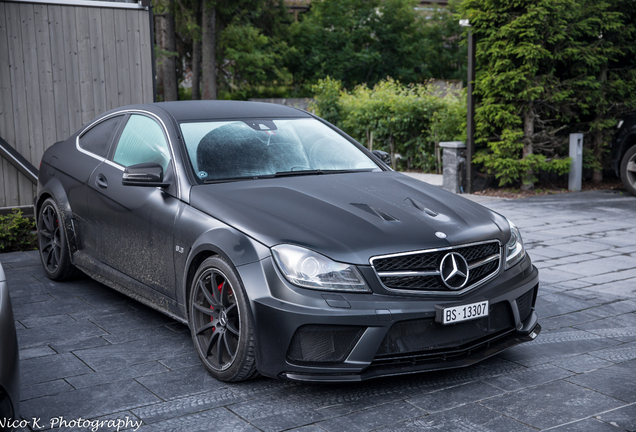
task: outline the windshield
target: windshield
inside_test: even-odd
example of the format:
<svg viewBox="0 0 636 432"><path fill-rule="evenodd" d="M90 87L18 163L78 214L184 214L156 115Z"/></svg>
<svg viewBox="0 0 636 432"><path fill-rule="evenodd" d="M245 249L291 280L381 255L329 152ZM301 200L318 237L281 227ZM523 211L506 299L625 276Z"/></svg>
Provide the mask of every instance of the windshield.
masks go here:
<svg viewBox="0 0 636 432"><path fill-rule="evenodd" d="M189 156L193 169L200 181L209 181L249 178L272 177L278 175L297 175L339 172L380 170L379 166L353 144L332 129L315 119L295 119L273 120L246 119L238 121L224 121L181 123L181 128Z"/></svg>

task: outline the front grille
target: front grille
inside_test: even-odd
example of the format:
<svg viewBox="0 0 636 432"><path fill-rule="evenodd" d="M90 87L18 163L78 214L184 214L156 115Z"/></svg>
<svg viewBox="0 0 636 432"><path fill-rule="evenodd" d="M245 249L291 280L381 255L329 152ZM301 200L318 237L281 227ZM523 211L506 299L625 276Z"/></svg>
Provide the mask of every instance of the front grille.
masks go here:
<svg viewBox="0 0 636 432"><path fill-rule="evenodd" d="M499 260L493 261L484 265L471 270L468 283L469 285L480 281L489 275L498 268L499 264Z"/></svg>
<svg viewBox="0 0 636 432"><path fill-rule="evenodd" d="M371 264L383 285L390 290L403 290L417 292L462 293L479 285L497 274L500 266L501 256L499 241L491 241L483 243L428 251L412 252L387 256L374 257L370 260ZM444 256L451 252L460 253L469 265L469 278L461 291L452 291L444 284L440 276L440 264ZM488 262L481 262L489 258L493 260Z"/></svg>
<svg viewBox="0 0 636 432"><path fill-rule="evenodd" d="M297 329L292 339L287 354L287 359L293 362L312 363L337 363L345 360L367 327L357 326L317 325L304 325Z"/></svg>
<svg viewBox="0 0 636 432"><path fill-rule="evenodd" d="M441 284L439 280L439 276L404 276L402 277L381 277L381 280L384 285L395 289L414 290L437 290L441 288Z"/></svg>
<svg viewBox="0 0 636 432"><path fill-rule="evenodd" d="M460 347L497 333L514 329L514 321L508 302L501 302L491 306L489 316L478 319L450 325L446 325L436 322L434 318L429 318L397 322L391 326L377 352L375 359L398 358L415 354Z"/></svg>
<svg viewBox="0 0 636 432"><path fill-rule="evenodd" d="M378 271L401 271L415 269L435 269L438 263L438 254L434 253L420 253L417 254L376 259L373 264L377 272Z"/></svg>

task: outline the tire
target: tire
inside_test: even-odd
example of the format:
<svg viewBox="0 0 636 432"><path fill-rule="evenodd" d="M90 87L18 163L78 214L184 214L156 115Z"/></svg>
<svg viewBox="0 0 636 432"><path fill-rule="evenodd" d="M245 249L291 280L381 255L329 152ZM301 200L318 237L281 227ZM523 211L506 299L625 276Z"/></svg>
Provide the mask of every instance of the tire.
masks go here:
<svg viewBox="0 0 636 432"><path fill-rule="evenodd" d="M43 203L38 214L37 227L38 248L43 268L47 276L52 280L61 281L75 278L81 273L71 262L71 260L66 233L63 223L61 223L61 213L56 203L52 198L48 198Z"/></svg>
<svg viewBox="0 0 636 432"><path fill-rule="evenodd" d="M233 267L220 257L216 256L207 259L200 265L194 277L190 291L189 308L189 324L194 344L200 359L210 374L218 380L226 382L235 382L244 381L257 376L253 335L247 298Z"/></svg>
<svg viewBox="0 0 636 432"><path fill-rule="evenodd" d="M625 187L630 194L636 196L636 145L628 149L624 155L622 159L620 167L620 171L621 179Z"/></svg>

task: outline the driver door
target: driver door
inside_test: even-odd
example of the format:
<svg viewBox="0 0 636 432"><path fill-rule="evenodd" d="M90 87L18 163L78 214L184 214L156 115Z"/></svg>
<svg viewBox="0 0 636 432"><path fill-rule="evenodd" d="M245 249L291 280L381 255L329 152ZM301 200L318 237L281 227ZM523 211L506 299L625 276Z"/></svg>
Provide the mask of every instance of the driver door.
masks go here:
<svg viewBox="0 0 636 432"><path fill-rule="evenodd" d="M173 260L173 226L180 203L175 194L176 188L172 158L165 130L152 118L141 114L132 114L128 118L118 141L109 158L94 170L89 180L88 203L92 219L101 235L99 242L99 258L102 262L124 274L172 298L175 294L175 280ZM172 184L166 188L122 185L122 177L125 167L146 162L159 163L163 168L165 181Z"/></svg>

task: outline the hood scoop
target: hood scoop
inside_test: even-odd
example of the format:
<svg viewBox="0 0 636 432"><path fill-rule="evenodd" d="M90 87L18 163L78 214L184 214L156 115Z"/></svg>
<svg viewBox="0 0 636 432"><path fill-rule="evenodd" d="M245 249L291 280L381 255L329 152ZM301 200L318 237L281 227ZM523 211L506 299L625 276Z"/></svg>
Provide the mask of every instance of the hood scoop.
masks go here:
<svg viewBox="0 0 636 432"><path fill-rule="evenodd" d="M411 198L407 198L404 200L408 202L412 205L419 210L423 212L432 217L436 217L440 214L428 208L427 208L422 204L415 200Z"/></svg>
<svg viewBox="0 0 636 432"><path fill-rule="evenodd" d="M355 203L351 203L349 204L372 215L376 216L385 221L392 222L399 221L398 219L378 209L367 204Z"/></svg>

